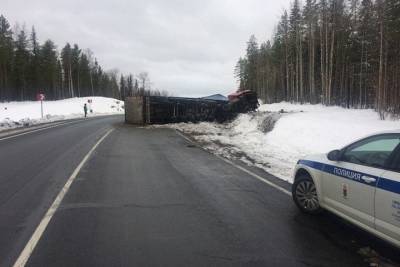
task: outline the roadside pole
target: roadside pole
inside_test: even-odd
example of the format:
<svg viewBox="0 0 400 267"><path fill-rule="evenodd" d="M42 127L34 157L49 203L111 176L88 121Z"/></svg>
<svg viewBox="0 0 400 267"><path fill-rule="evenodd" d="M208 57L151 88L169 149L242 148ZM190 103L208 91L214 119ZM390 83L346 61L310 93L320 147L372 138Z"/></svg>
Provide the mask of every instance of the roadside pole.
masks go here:
<svg viewBox="0 0 400 267"><path fill-rule="evenodd" d="M43 120L43 100L45 99L45 95L41 93L38 93L36 96L37 101L40 101L41 107L41 117Z"/></svg>

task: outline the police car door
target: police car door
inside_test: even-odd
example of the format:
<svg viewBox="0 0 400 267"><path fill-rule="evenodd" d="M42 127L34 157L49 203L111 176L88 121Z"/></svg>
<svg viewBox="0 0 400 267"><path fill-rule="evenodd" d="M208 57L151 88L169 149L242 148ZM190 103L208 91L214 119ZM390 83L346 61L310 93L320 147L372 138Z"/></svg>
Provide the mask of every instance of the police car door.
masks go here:
<svg viewBox="0 0 400 267"><path fill-rule="evenodd" d="M322 183L324 198L325 203L331 208L354 220L374 229L375 212L374 207L375 188L379 178L384 171L383 166L398 143L397 139L391 135L379 135L367 138L357 142L349 146L343 150L340 161L330 163L327 167L326 174Z"/></svg>
<svg viewBox="0 0 400 267"><path fill-rule="evenodd" d="M377 185L375 202L376 200L375 210L376 218L375 222L376 226L376 230L396 240L398 246L400 246L400 145L396 150L388 166L389 170L383 173Z"/></svg>

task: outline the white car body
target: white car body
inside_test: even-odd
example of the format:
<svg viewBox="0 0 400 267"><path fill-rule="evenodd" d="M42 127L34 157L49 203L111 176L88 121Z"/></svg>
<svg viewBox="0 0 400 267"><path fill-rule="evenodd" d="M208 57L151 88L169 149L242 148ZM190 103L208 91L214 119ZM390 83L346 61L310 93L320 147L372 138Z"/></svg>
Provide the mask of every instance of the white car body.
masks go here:
<svg viewBox="0 0 400 267"><path fill-rule="evenodd" d="M390 142L385 140L377 140L380 138L389 138L386 136L400 136L400 131L394 131L377 134L359 140L340 150L342 157L337 160L329 160L327 154L309 156L303 159L299 160L295 168L294 179L305 173L313 180L317 193L319 205L322 208L334 213L373 234L387 241L400 248L400 169L398 165L400 162L400 144L390 153L390 160L386 158L384 167L370 166L367 164L359 164L344 159L348 157L354 161L352 155L355 153L362 153L354 155L367 155L366 158L371 157L366 153L382 153L380 152L374 152L376 142ZM370 146L369 151L360 151L361 146L366 147ZM388 169L386 165L392 166ZM386 164L389 160L391 164ZM376 140L374 142L367 140Z"/></svg>

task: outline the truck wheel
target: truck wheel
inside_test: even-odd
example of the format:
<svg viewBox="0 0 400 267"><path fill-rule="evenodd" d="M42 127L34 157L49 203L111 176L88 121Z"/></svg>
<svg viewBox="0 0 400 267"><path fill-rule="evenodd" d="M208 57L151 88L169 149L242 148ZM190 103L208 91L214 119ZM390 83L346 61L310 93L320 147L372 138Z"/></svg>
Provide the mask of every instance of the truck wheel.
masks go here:
<svg viewBox="0 0 400 267"><path fill-rule="evenodd" d="M297 178L292 186L292 196L295 203L302 212L310 214L317 214L321 212L322 208L320 207L317 192L315 185L313 181L309 176L305 175L301 175L301 176Z"/></svg>

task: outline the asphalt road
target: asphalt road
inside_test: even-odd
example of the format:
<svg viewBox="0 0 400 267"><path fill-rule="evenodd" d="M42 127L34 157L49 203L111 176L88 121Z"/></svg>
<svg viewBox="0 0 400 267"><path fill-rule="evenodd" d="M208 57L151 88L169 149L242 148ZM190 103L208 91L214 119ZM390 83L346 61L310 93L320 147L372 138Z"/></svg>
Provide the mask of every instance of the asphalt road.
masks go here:
<svg viewBox="0 0 400 267"><path fill-rule="evenodd" d="M123 124L121 115L76 122L0 141L0 266L12 266L53 201L81 160L101 137L110 129L115 129L97 148L80 171L48 225L29 258L27 266L274 266L368 266L367 258L359 253L359 248L372 247L383 257L395 262L399 252L330 214L315 217L300 214L289 196L257 179L245 172L195 146L170 129L136 127ZM245 167L250 170L283 187L290 187L257 169Z"/></svg>

